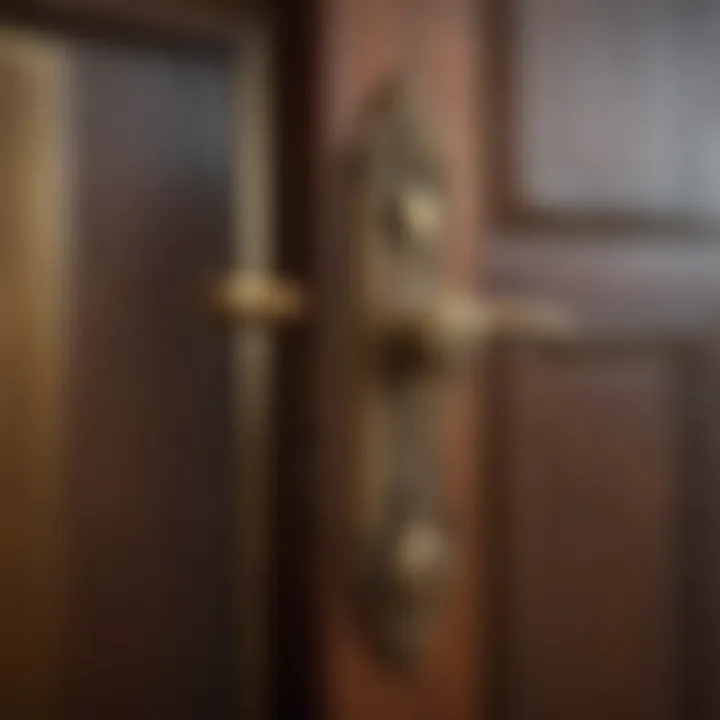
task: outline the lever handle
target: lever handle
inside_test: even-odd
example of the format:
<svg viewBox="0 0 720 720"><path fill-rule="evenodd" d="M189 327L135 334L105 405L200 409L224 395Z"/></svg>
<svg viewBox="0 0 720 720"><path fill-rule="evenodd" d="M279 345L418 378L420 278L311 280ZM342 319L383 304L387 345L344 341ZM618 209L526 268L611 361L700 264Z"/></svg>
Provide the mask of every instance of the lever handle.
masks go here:
<svg viewBox="0 0 720 720"><path fill-rule="evenodd" d="M540 301L511 299L503 300L480 300L447 294L428 309L405 310L389 313L377 323L381 341L392 348L397 348L421 361L425 360L442 361L465 357L483 349L496 338L562 338L572 334L573 328L570 316L560 306Z"/></svg>
<svg viewBox="0 0 720 720"><path fill-rule="evenodd" d="M236 271L218 280L211 289L210 300L212 308L221 315L233 321L245 323L260 323L274 325L296 324L305 318L308 304L306 294L300 286L288 280L251 271Z"/></svg>

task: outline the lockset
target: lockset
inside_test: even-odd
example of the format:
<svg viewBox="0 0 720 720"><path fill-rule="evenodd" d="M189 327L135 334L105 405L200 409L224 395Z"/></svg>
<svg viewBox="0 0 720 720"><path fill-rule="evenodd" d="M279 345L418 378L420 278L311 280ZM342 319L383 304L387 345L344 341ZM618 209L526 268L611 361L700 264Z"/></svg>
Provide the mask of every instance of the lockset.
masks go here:
<svg viewBox="0 0 720 720"><path fill-rule="evenodd" d="M483 301L461 295L445 285L444 260L450 187L440 144L410 89L399 83L389 83L370 99L352 151L352 169L348 181L347 241L350 245L348 332L352 408L348 415L352 439L347 492L346 573L359 618L375 650L397 666L404 667L420 656L453 574L453 524L444 507L439 424L441 398L448 373L462 371L466 360L496 335L554 335L568 332L569 320L553 305L521 300ZM313 310L307 290L285 280L240 270L218 280L212 292L214 305L226 318L240 323L279 325L304 322Z"/></svg>

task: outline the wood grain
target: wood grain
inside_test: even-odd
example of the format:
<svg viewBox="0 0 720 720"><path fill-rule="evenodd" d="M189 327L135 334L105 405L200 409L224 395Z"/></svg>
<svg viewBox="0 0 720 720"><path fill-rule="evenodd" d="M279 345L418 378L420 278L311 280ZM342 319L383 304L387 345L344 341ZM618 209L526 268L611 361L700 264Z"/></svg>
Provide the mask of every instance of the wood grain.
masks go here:
<svg viewBox="0 0 720 720"><path fill-rule="evenodd" d="M507 441L504 470L497 473L504 494L503 561L505 582L502 604L509 643L504 717L675 718L681 685L679 662L684 652L679 610L681 601L679 539L685 500L692 493L693 479L685 476L687 447L680 427L685 416L683 404L690 370L681 345L584 343L568 349L527 349L506 357L504 377L511 382L504 412L506 423L494 429Z"/></svg>
<svg viewBox="0 0 720 720"><path fill-rule="evenodd" d="M234 91L230 65L191 54L88 45L73 52L77 146L77 238L72 329L73 424L70 438L73 563L73 700L77 718L187 716L220 717L229 712L232 690L234 541L233 492L235 477L229 338L224 325L207 317L202 295L210 278L230 265L233 230L232 194Z"/></svg>
<svg viewBox="0 0 720 720"><path fill-rule="evenodd" d="M493 492L492 532L494 633L489 662L493 669L493 718L553 717L710 718L716 715L717 629L716 513L717 435L717 334L720 291L719 233L711 201L718 164L711 132L717 114L716 97L707 91L708 65L717 54L715 9L706 4L627 2L517 2L490 2L490 83L485 101L494 116L484 142L494 150L485 170L496 180L491 199L492 251L477 277L495 293L548 298L567 308L578 332L562 349L510 347L488 379L495 392L491 417Z"/></svg>

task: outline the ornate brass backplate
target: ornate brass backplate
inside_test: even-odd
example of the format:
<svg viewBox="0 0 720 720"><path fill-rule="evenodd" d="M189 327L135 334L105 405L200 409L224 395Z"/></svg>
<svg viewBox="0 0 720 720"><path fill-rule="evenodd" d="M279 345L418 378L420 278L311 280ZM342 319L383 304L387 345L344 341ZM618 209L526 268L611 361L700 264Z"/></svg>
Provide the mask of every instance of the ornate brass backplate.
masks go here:
<svg viewBox="0 0 720 720"><path fill-rule="evenodd" d="M356 475L351 503L353 589L366 627L382 655L401 665L416 660L428 638L451 574L452 532L443 504L439 415L445 375L496 335L565 337L571 324L563 311L551 304L522 300L485 301L451 292L443 285L448 186L443 159L427 119L403 85L391 85L380 91L370 104L357 145L351 187L351 243L354 250L354 311L356 418Z"/></svg>
<svg viewBox="0 0 720 720"><path fill-rule="evenodd" d="M442 162L423 117L402 86L385 87L372 102L360 133L352 181L353 212L351 241L355 249L354 300L356 350L355 387L359 409L355 448L357 475L352 501L352 557L353 587L362 618L376 648L391 661L405 665L419 654L438 608L449 569L450 545L441 499L437 418L441 388L437 346L424 331L428 311L435 307L441 282L446 187Z"/></svg>

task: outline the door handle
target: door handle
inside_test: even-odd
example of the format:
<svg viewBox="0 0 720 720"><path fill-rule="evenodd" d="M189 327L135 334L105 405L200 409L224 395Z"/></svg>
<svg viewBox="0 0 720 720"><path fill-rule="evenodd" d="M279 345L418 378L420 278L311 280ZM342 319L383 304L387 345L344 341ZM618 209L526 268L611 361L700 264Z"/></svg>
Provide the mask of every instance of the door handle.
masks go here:
<svg viewBox="0 0 720 720"><path fill-rule="evenodd" d="M540 338L565 337L573 327L568 314L561 308L551 303L527 299L476 299L448 293L439 299L429 308L405 309L379 319L377 333L384 337L384 343L418 360L442 362L460 357L473 356L493 341L504 337L513 338Z"/></svg>
<svg viewBox="0 0 720 720"><path fill-rule="evenodd" d="M402 666L417 658L430 632L452 573L453 531L443 505L438 418L444 378L498 336L541 337L564 335L572 329L565 311L551 303L517 299L487 300L463 296L442 285L444 238L448 190L444 166L424 117L405 88L394 84L382 89L369 105L355 149L348 189L347 235L352 257L348 322L352 347L348 353L348 420L353 441L347 468L347 551L348 585L369 639L384 659ZM277 326L301 323L309 314L309 294L297 283L269 275L238 271L217 280L210 294L213 309L234 323Z"/></svg>
<svg viewBox="0 0 720 720"><path fill-rule="evenodd" d="M307 310L307 295L303 288L298 284L288 280L252 270L237 270L214 282L210 295L211 307L215 312L233 322L272 325L285 325L296 324L305 318Z"/></svg>
<svg viewBox="0 0 720 720"><path fill-rule="evenodd" d="M356 337L354 382L355 452L349 507L349 548L351 587L370 639L386 659L402 667L421 656L451 580L454 550L453 524L444 505L438 420L445 378L499 336L515 338L563 336L572 331L571 321L564 309L552 303L526 299L479 299L458 294L443 283L446 219L450 196L450 183L434 130L407 87L393 83L382 89L371 101L361 124L350 178L348 232L353 254L353 283Z"/></svg>

